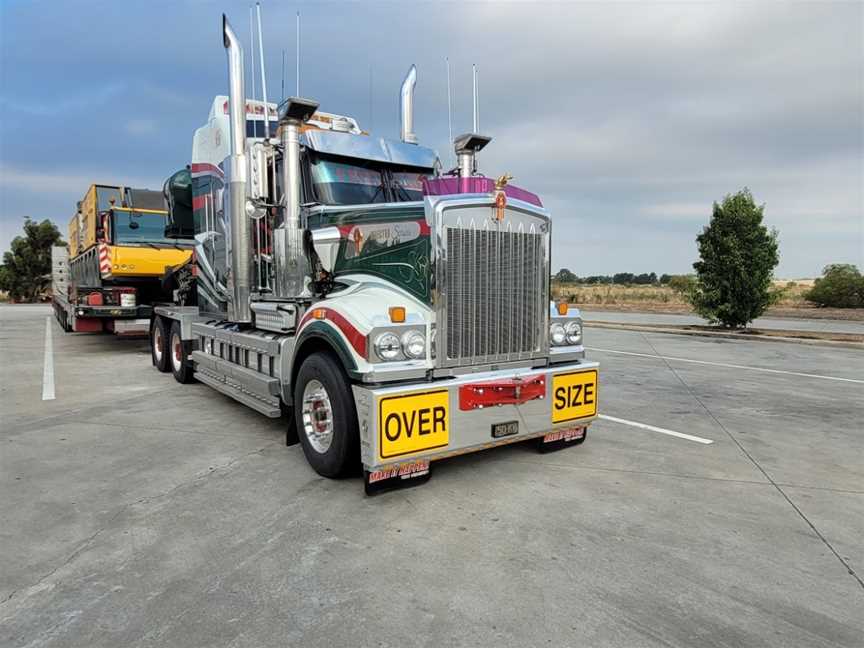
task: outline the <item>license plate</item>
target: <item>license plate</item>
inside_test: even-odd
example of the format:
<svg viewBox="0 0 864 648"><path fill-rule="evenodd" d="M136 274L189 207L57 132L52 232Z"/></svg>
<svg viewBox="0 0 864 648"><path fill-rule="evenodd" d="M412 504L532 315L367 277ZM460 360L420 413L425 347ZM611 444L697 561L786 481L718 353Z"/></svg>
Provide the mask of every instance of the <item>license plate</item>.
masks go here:
<svg viewBox="0 0 864 648"><path fill-rule="evenodd" d="M544 443L552 443L560 441L569 442L584 438L586 429L585 427L575 427L566 429L556 430L547 434L542 439Z"/></svg>
<svg viewBox="0 0 864 648"><path fill-rule="evenodd" d="M494 423L491 427L491 436L494 438L499 438L518 434L518 421L507 421L509 422Z"/></svg>
<svg viewBox="0 0 864 648"><path fill-rule="evenodd" d="M597 410L598 372L595 370L553 375L552 394L552 423L559 423L594 416Z"/></svg>
<svg viewBox="0 0 864 648"><path fill-rule="evenodd" d="M447 446L449 442L449 397L447 389L414 394L383 397L378 400L378 422L379 454L383 460Z"/></svg>

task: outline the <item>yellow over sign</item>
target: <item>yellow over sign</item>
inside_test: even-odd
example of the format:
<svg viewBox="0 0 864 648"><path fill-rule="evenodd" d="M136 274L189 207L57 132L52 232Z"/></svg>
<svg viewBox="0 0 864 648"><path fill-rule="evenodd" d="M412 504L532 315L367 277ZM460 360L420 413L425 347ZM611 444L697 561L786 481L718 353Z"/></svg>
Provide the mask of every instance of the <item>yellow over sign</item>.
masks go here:
<svg viewBox="0 0 864 648"><path fill-rule="evenodd" d="M378 400L378 422L379 452L381 459L388 459L427 450L444 447L449 444L449 401L447 389L426 392L383 397Z"/></svg>
<svg viewBox="0 0 864 648"><path fill-rule="evenodd" d="M597 410L598 372L594 370L562 374L553 376L552 393L552 423L559 423L594 416Z"/></svg>

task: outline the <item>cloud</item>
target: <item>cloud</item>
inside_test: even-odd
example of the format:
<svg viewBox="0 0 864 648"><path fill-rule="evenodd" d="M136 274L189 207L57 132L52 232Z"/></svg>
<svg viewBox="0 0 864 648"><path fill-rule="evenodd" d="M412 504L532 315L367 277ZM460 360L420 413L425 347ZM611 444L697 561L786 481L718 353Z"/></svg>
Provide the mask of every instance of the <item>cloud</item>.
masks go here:
<svg viewBox="0 0 864 648"><path fill-rule="evenodd" d="M11 191L39 194L74 194L78 196L75 200L79 200L91 184L110 179L110 184L146 188L160 188L163 180L132 175L122 172L93 169L83 171L79 169L74 173L59 171L37 171L1 165L0 170L0 188L4 194Z"/></svg>
<svg viewBox="0 0 864 648"><path fill-rule="evenodd" d="M158 126L155 120L149 119L133 119L126 122L125 127L126 132L135 136L142 136L155 134L158 130Z"/></svg>
<svg viewBox="0 0 864 648"><path fill-rule="evenodd" d="M495 140L479 156L480 170L492 176L511 171L515 183L540 193L555 218L553 261L583 275L628 271L687 272L695 254L694 237L710 216L712 202L747 185L766 208L766 221L781 232L781 274L810 276L833 260L864 264L864 140L864 5L857 3L548 3L462 3L455 12L423 3L303 4L303 38L301 93L320 101L323 109L353 116L377 135L398 137L398 86L410 63L418 64L416 128L422 142L437 148L450 163L444 55L452 63L453 134L471 129L471 63L477 63L480 76L480 127ZM22 3L4 9L0 60L4 81L0 99L0 219L17 219L21 213L68 213L92 181L127 177L140 186L160 187L162 178L189 161L193 131L205 121L212 97L226 90L225 55L218 32L219 12L199 4L180 2L167 23L150 5L129 3L59 5L47 14ZM264 36L271 97L280 94L281 50L287 50L286 88L294 89L293 6L264 4ZM236 7L228 13L242 39L248 37L248 8ZM91 37L94 19L132 26ZM59 107L74 117L44 129ZM57 65L57 51L43 42L61 43L64 65ZM20 184L3 179L3 171L17 172Z"/></svg>

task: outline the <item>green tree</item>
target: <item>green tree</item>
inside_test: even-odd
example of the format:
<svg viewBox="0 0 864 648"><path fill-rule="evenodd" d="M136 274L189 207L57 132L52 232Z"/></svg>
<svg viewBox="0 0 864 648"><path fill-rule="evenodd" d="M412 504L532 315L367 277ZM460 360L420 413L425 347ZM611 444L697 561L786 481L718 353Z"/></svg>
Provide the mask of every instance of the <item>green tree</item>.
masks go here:
<svg viewBox="0 0 864 648"><path fill-rule="evenodd" d="M778 295L772 288L773 272L779 260L777 231L768 229L763 223L764 205L758 207L747 188L733 195L727 195L720 204L714 202L711 221L696 238L700 259L692 265L696 271L696 284L688 297L696 312L714 324L718 322L729 328L744 326L759 316L777 299Z"/></svg>
<svg viewBox="0 0 864 648"><path fill-rule="evenodd" d="M555 280L561 283L573 283L577 281L577 276L572 272L569 269L563 268L556 273L554 277Z"/></svg>
<svg viewBox="0 0 864 648"><path fill-rule="evenodd" d="M40 224L28 217L25 221L23 235L15 237L11 243L10 250L4 253L3 263L0 267L0 290L6 290L12 300L32 302L38 300L50 283L51 263L51 247L55 245L65 245L57 228L50 220L43 220Z"/></svg>
<svg viewBox="0 0 864 648"><path fill-rule="evenodd" d="M805 296L807 300L826 307L847 308L864 308L864 278L855 265L847 264L832 264L825 267L823 271L823 277L816 279L814 286Z"/></svg>

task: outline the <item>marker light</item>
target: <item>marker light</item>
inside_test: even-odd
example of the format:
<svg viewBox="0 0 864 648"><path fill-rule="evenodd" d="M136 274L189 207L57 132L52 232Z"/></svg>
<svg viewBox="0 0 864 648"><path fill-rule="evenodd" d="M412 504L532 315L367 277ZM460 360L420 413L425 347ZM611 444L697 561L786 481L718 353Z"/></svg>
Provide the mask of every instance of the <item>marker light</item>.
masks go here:
<svg viewBox="0 0 864 648"><path fill-rule="evenodd" d="M567 316L569 309L569 303L561 301L556 305L557 313L562 316Z"/></svg>
<svg viewBox="0 0 864 648"><path fill-rule="evenodd" d="M391 322L396 323L404 323L406 318L406 310L404 306L395 306L389 308L389 314Z"/></svg>

